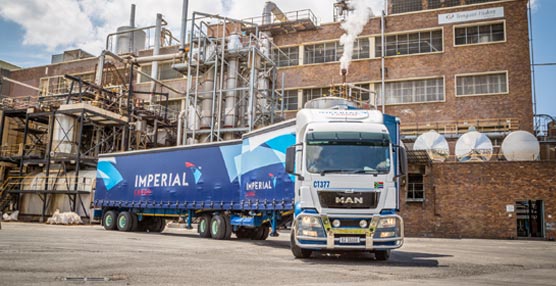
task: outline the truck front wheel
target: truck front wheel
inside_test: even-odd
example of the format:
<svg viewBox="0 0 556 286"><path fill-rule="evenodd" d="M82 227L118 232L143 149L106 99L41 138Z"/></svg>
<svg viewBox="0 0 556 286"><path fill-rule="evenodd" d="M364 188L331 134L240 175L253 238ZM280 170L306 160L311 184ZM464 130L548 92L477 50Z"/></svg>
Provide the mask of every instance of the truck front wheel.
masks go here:
<svg viewBox="0 0 556 286"><path fill-rule="evenodd" d="M385 261L389 259L390 255L390 250L376 250L374 253L375 259L378 261Z"/></svg>
<svg viewBox="0 0 556 286"><path fill-rule="evenodd" d="M292 253L293 254L295 258L300 259L304 258L308 258L312 255L312 251L307 249L300 248L300 247L296 245L293 230L290 237L290 246Z"/></svg>

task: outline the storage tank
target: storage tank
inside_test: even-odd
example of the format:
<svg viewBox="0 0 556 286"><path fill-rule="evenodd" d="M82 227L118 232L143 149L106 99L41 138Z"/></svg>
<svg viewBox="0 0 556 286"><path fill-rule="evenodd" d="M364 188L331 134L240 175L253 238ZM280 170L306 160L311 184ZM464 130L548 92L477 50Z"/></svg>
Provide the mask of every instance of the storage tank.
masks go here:
<svg viewBox="0 0 556 286"><path fill-rule="evenodd" d="M504 140L501 146L501 150L506 160L511 161L523 161L538 160L540 151L540 145L536 137L532 134L528 132L524 131L514 131L509 134Z"/></svg>
<svg viewBox="0 0 556 286"><path fill-rule="evenodd" d="M93 215L89 209L94 193L96 174L96 170L80 170L77 182L77 190L87 192L78 196L76 200L77 203L76 212L82 217ZM26 193L21 195L20 208L20 213L23 215L42 216L43 202L39 195L34 193ZM75 190L75 185L76 175L75 171L68 172L67 174L56 177L57 171L51 170L48 183L49 189L63 192L70 190ZM50 194L49 199L48 208L45 210L48 217L58 208L61 212L67 212L71 210L70 198L65 194ZM39 192L45 190L46 176L44 172L27 175L23 180L22 189L28 191L35 191ZM84 212L82 205L86 207Z"/></svg>
<svg viewBox="0 0 556 286"><path fill-rule="evenodd" d="M73 146L75 141L76 119L68 115L58 113L55 116L55 120L53 132L53 144L51 152L55 153L70 154L75 153Z"/></svg>
<svg viewBox="0 0 556 286"><path fill-rule="evenodd" d="M116 35L116 41L115 52L118 54L130 53L130 52L134 53L140 50L145 49L146 35L145 31L134 31L134 32L130 32ZM122 26L117 28L117 32L123 32L127 30L133 29L133 27L127 26ZM133 33L133 43L131 43L130 38Z"/></svg>

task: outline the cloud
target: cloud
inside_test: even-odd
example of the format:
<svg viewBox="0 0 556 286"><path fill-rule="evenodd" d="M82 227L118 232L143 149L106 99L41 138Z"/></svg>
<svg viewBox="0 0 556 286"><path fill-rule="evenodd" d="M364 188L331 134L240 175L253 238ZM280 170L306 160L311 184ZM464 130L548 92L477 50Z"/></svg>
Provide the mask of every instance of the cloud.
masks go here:
<svg viewBox="0 0 556 286"><path fill-rule="evenodd" d="M107 34L115 32L117 27L129 24L130 5L136 3L136 26L143 26L154 25L157 13L161 13L168 24L167 28L171 30L175 37L179 38L180 31L182 0L144 0L140 1L120 0L0 0L0 17L18 24L24 29L23 44L44 49L50 53L55 53L70 49L81 48L93 54L99 54L104 48ZM194 10L212 14L217 14L238 19L261 16L265 1L240 0L205 0L201 1L189 1L189 18ZM328 22L332 21L333 4L336 0L275 0L274 2L285 12L306 9L311 9L320 22ZM383 0L368 0L374 2ZM150 36L153 38L151 30Z"/></svg>

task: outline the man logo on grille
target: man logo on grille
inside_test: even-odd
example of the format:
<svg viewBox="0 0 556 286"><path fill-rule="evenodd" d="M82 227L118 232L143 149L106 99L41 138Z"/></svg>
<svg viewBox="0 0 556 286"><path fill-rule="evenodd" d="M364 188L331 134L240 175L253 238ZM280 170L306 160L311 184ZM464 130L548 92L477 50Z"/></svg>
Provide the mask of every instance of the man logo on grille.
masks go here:
<svg viewBox="0 0 556 286"><path fill-rule="evenodd" d="M340 203L341 204L363 204L363 197L336 197L335 200L336 204Z"/></svg>

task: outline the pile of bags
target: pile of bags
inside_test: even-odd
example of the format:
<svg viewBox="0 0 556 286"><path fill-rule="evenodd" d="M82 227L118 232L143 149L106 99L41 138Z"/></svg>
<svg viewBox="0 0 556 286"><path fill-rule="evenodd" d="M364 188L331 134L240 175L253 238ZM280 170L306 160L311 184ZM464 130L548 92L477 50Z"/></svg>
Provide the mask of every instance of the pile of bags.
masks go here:
<svg viewBox="0 0 556 286"><path fill-rule="evenodd" d="M60 211L56 210L51 218L48 218L47 222L45 223L50 224L61 224L65 225L78 224L83 224L83 223L80 217L77 213L73 212L66 212L60 213Z"/></svg>
<svg viewBox="0 0 556 286"><path fill-rule="evenodd" d="M2 220L5 221L17 221L18 219L19 211L17 210L8 215L9 214L5 213L2 215Z"/></svg>

